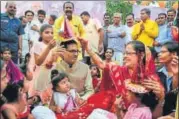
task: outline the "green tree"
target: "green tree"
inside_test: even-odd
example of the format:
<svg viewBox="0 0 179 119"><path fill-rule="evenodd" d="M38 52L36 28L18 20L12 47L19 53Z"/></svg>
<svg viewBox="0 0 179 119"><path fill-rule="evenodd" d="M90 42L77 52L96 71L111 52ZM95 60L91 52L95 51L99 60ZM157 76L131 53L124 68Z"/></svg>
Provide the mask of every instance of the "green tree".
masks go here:
<svg viewBox="0 0 179 119"><path fill-rule="evenodd" d="M124 24L125 20L125 19L127 15L127 14L132 13L132 5L129 1L129 0L128 1L124 0L106 0L106 5L107 13L109 13L112 19L113 13L118 12L122 14L122 21Z"/></svg>

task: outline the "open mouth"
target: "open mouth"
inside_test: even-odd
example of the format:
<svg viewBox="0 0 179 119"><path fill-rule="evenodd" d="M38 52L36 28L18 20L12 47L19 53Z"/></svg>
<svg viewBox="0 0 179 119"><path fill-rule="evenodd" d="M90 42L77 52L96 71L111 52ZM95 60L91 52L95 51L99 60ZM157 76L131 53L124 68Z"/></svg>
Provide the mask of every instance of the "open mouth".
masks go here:
<svg viewBox="0 0 179 119"><path fill-rule="evenodd" d="M70 11L66 11L67 16L68 15L71 15L73 13Z"/></svg>

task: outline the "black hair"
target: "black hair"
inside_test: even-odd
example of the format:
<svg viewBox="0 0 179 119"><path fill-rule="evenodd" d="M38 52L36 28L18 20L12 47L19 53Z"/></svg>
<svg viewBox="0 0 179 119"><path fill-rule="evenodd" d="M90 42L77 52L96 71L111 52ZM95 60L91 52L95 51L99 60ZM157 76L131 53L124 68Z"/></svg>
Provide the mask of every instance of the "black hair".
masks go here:
<svg viewBox="0 0 179 119"><path fill-rule="evenodd" d="M114 49L112 48L108 48L105 50L105 54L107 50L111 50L113 55L114 53Z"/></svg>
<svg viewBox="0 0 179 119"><path fill-rule="evenodd" d="M57 18L57 16L56 15L50 15L50 16L53 20L54 22Z"/></svg>
<svg viewBox="0 0 179 119"><path fill-rule="evenodd" d="M16 83L10 82L9 82L6 88L3 92L3 94L6 98L9 104L10 103L18 101L19 93L19 89L23 88L24 86L24 80L21 80Z"/></svg>
<svg viewBox="0 0 179 119"><path fill-rule="evenodd" d="M46 30L48 28L54 28L52 26L48 24L43 24L45 25L42 25L40 29L40 33L44 32L44 30ZM41 36L40 35L39 40L41 42L43 40Z"/></svg>
<svg viewBox="0 0 179 119"><path fill-rule="evenodd" d="M177 53L177 56L179 56L179 50L178 43L177 43L173 41L169 41L171 42L167 42L161 46L165 46L170 53Z"/></svg>
<svg viewBox="0 0 179 119"><path fill-rule="evenodd" d="M145 67L146 63L146 59L145 46L141 41L138 41L134 40L136 41L131 41L126 45L130 45L129 44L133 46L134 50L136 51L136 55L137 55L139 60L140 60L143 52L144 56L144 59L143 57L142 61L138 61L139 65L138 63L137 70L137 80L139 81L143 78L141 74L142 73L141 68L141 67Z"/></svg>
<svg viewBox="0 0 179 119"><path fill-rule="evenodd" d="M7 47L4 47L1 49L1 54L2 54L6 51L10 51L8 52L12 53L11 49Z"/></svg>
<svg viewBox="0 0 179 119"><path fill-rule="evenodd" d="M172 13L176 14L176 10L174 9L170 9L166 12L168 13L169 12L174 12Z"/></svg>
<svg viewBox="0 0 179 119"><path fill-rule="evenodd" d="M167 16L166 13L160 13L159 12L158 17L162 15L164 15L166 19Z"/></svg>
<svg viewBox="0 0 179 119"><path fill-rule="evenodd" d="M141 99L141 103L145 105L151 109L151 111L153 111L158 103L158 99L157 101L156 96L153 92L149 92L149 93L140 94L138 93L134 93L136 97L140 98Z"/></svg>
<svg viewBox="0 0 179 119"><path fill-rule="evenodd" d="M134 20L134 14L132 13L128 13L130 14L127 14L126 18L128 16L132 16Z"/></svg>
<svg viewBox="0 0 179 119"><path fill-rule="evenodd" d="M144 8L140 11L145 11L146 13L146 15L147 13L149 17L151 15L151 13L150 9L146 8Z"/></svg>
<svg viewBox="0 0 179 119"><path fill-rule="evenodd" d="M150 50L152 54L152 56L155 60L158 56L158 54L154 47L148 47Z"/></svg>
<svg viewBox="0 0 179 119"><path fill-rule="evenodd" d="M20 69L22 73L26 76L27 68L27 58L30 58L31 54L30 56L30 53L27 53L25 56L24 62L20 65Z"/></svg>
<svg viewBox="0 0 179 119"><path fill-rule="evenodd" d="M76 44L78 43L74 40L69 40L67 41L61 42L60 46L61 45L65 46L63 47L67 49L69 45L74 44L78 45Z"/></svg>
<svg viewBox="0 0 179 119"><path fill-rule="evenodd" d="M68 1L64 3L63 6L63 11L65 8L65 4L69 3L72 4L74 10L74 3L69 1Z"/></svg>
<svg viewBox="0 0 179 119"><path fill-rule="evenodd" d="M92 67L96 67L97 71L97 77L100 78L101 76L99 68L98 69L97 65L92 64L91 66L90 64L90 70Z"/></svg>
<svg viewBox="0 0 179 119"><path fill-rule="evenodd" d="M90 18L90 14L86 11L83 12L79 15L81 16L85 15L83 16L89 16Z"/></svg>
<svg viewBox="0 0 179 119"><path fill-rule="evenodd" d="M109 13L105 13L104 16L105 17L106 16L110 16Z"/></svg>
<svg viewBox="0 0 179 119"><path fill-rule="evenodd" d="M20 21L24 20L22 19L25 18L25 16L20 16L19 19Z"/></svg>
<svg viewBox="0 0 179 119"><path fill-rule="evenodd" d="M46 16L46 12L43 10L38 10L37 14L39 15L40 14Z"/></svg>
<svg viewBox="0 0 179 119"><path fill-rule="evenodd" d="M28 12L32 13L33 17L34 16L34 12L30 10L26 10L28 11L25 11L25 15L26 17L27 13L30 13Z"/></svg>
<svg viewBox="0 0 179 119"><path fill-rule="evenodd" d="M63 72L57 72L59 71L55 69L51 71L51 77L52 87L53 85L52 90L55 91L56 91L56 88L59 82L66 77L69 77Z"/></svg>
<svg viewBox="0 0 179 119"><path fill-rule="evenodd" d="M145 45L140 41L130 41L130 43L129 41L127 45L131 44L136 52L136 53L140 55L142 53L146 54L145 53ZM145 56L143 60L144 66L145 64Z"/></svg>

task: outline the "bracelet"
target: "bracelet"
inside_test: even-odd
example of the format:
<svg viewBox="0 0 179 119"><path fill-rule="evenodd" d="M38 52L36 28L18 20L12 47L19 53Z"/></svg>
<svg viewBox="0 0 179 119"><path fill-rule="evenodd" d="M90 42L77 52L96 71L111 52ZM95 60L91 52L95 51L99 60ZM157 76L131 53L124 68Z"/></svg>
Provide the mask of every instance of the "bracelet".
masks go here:
<svg viewBox="0 0 179 119"><path fill-rule="evenodd" d="M92 57L92 56L96 54L91 50L87 53Z"/></svg>

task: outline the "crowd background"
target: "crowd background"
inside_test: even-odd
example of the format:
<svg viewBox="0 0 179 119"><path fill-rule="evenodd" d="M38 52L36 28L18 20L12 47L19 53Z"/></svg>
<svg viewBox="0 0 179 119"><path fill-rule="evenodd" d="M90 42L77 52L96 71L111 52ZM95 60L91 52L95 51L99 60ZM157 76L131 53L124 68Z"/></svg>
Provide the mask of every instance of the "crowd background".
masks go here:
<svg viewBox="0 0 179 119"><path fill-rule="evenodd" d="M3 1L5 9L1 13L1 38L0 42L1 48L1 106L2 118L23 119L37 119L42 117L53 119L59 118L60 119L97 118L102 117L112 119L130 119L134 118L141 119L172 119L177 118L178 111L177 107L178 103L177 101L179 88L178 87L178 44L179 40L178 35L178 24L179 16L177 2L157 2L153 0L148 2L139 0L135 2L127 1L113 2L108 0L106 1L91 1L85 2L75 1L71 2L49 1L41 1L28 2L28 7L20 7L25 1L19 1L15 2L9 1Z"/></svg>

